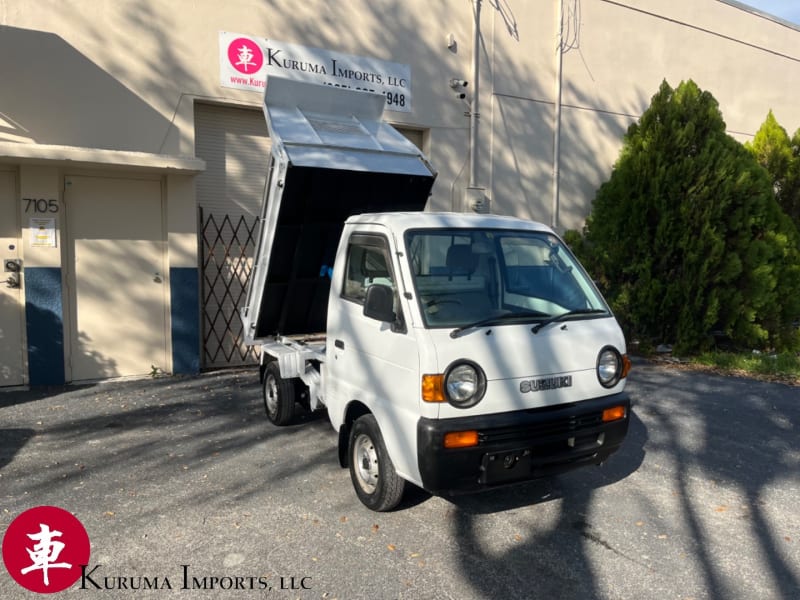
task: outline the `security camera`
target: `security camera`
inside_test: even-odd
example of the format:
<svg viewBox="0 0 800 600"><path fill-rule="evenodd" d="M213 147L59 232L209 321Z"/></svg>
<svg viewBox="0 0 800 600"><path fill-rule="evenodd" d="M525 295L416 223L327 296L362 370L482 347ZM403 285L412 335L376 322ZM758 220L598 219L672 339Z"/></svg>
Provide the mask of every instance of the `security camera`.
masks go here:
<svg viewBox="0 0 800 600"><path fill-rule="evenodd" d="M21 261L18 259L4 259L4 272L18 273L21 269Z"/></svg>
<svg viewBox="0 0 800 600"><path fill-rule="evenodd" d="M468 82L464 80L454 78L450 78L449 85L459 99L463 99L467 96L464 90L468 85Z"/></svg>

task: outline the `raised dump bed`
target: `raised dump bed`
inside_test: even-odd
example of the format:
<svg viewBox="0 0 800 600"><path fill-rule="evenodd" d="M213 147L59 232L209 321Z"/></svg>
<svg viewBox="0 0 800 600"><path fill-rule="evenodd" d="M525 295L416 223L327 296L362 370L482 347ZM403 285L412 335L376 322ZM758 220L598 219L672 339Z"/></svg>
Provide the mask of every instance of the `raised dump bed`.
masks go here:
<svg viewBox="0 0 800 600"><path fill-rule="evenodd" d="M263 108L272 144L270 167L265 192L255 261L245 305L241 312L247 343L282 336L304 336L324 333L330 284L329 270L332 266L344 222L351 215L375 212L424 210L436 175L419 149L391 126L381 121L385 98L381 95L274 77L267 79Z"/></svg>

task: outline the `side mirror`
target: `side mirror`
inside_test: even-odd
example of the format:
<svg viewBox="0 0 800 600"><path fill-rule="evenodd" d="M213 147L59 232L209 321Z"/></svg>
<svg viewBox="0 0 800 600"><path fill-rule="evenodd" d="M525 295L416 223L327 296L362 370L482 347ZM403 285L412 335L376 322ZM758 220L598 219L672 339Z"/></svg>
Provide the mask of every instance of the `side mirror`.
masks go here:
<svg viewBox="0 0 800 600"><path fill-rule="evenodd" d="M390 323L392 332L399 333L406 333L407 331L402 315L396 314L393 309L395 295L393 290L390 286L379 284L372 284L367 290L363 312L364 316L384 322Z"/></svg>
<svg viewBox="0 0 800 600"><path fill-rule="evenodd" d="M384 322L394 323L396 316L393 310L394 294L390 286L379 284L373 284L367 289L363 312L364 316Z"/></svg>

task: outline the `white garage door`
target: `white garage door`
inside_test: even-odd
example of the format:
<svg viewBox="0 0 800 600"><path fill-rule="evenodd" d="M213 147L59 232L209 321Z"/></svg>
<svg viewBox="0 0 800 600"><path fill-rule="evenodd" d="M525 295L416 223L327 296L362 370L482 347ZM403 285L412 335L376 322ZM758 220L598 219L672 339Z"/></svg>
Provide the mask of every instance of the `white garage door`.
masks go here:
<svg viewBox="0 0 800 600"><path fill-rule="evenodd" d="M259 214L269 157L270 145L266 124L261 110L198 104L195 110L196 155L206 161L206 170L196 178L198 204L208 213L219 215L246 215L254 218Z"/></svg>

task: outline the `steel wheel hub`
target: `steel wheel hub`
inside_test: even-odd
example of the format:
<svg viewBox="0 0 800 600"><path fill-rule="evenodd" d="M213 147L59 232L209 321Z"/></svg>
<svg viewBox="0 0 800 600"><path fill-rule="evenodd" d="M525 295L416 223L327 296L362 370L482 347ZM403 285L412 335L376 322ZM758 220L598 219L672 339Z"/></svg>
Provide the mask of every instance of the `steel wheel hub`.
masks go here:
<svg viewBox="0 0 800 600"><path fill-rule="evenodd" d="M356 473L359 484L364 491L371 494L375 491L377 484L379 475L378 456L373 442L369 436L362 434L356 439L354 446L353 457Z"/></svg>
<svg viewBox="0 0 800 600"><path fill-rule="evenodd" d="M270 415L276 414L278 407L278 396L277 383L274 377L268 376L266 381L265 392L265 397L267 410Z"/></svg>

